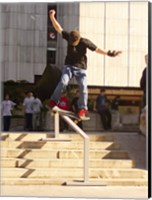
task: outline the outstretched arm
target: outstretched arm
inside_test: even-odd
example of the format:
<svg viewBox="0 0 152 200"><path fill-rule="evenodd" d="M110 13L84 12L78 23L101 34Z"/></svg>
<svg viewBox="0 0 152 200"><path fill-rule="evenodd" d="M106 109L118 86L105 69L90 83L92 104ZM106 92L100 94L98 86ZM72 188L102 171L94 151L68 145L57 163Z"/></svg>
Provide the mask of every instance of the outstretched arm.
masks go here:
<svg viewBox="0 0 152 200"><path fill-rule="evenodd" d="M50 19L52 22L53 26L58 33L60 33L64 30L63 29L56 19L55 16L55 10L50 10L49 13Z"/></svg>
<svg viewBox="0 0 152 200"><path fill-rule="evenodd" d="M109 51L111 50L107 51L101 50L102 49L98 48L97 47L96 52L100 54L105 55L112 57L113 57L117 56L123 52L121 51Z"/></svg>

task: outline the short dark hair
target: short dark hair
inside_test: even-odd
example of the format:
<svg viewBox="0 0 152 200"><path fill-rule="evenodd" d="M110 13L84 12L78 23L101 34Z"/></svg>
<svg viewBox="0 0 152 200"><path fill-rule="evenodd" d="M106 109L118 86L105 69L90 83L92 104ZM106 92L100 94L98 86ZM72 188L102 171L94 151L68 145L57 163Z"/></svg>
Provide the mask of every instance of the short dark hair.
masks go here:
<svg viewBox="0 0 152 200"><path fill-rule="evenodd" d="M101 87L100 92L105 92L105 90L106 89L102 88Z"/></svg>
<svg viewBox="0 0 152 200"><path fill-rule="evenodd" d="M80 35L79 31L74 30L70 32L70 36L69 41L71 45L76 46L78 43L80 39Z"/></svg>

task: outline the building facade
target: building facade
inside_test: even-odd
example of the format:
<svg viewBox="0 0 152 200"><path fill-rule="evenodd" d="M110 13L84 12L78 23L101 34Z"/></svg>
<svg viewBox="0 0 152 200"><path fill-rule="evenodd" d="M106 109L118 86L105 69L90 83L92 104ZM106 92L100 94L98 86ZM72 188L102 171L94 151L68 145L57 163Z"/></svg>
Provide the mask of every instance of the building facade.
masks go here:
<svg viewBox="0 0 152 200"><path fill-rule="evenodd" d="M42 75L47 63L53 64L60 68L62 68L64 64L64 60L66 53L66 43L59 34L56 34L49 19L48 13L51 8L55 9L57 19L63 28L68 31L75 29L80 31L82 37L86 37L96 44L99 48L107 50L122 50L122 55L115 58L111 58L97 54L88 50L87 54L88 56L88 85L105 86L110 86L135 87L139 87L139 81L143 70L146 65L144 58L148 51L148 1L118 2L100 2L78 2L49 4L45 3L6 3L0 4L0 49L1 53L0 57L1 77L3 81L12 80L26 80L33 83L35 75Z"/></svg>

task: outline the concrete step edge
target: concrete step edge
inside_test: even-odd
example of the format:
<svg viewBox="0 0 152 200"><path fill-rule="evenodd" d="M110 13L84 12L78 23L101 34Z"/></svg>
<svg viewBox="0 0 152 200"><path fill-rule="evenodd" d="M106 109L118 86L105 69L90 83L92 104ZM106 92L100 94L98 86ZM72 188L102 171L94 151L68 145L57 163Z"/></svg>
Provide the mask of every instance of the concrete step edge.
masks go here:
<svg viewBox="0 0 152 200"><path fill-rule="evenodd" d="M89 170L92 171L106 171L106 172L110 171L114 172L118 171L123 172L140 172L148 175L148 171L144 169L134 168L129 169L127 168L118 168L114 169L108 168L101 168L95 169L97 168L93 167ZM1 171L9 171L13 172L18 171L25 171L29 170L42 171L43 173L44 169L40 168L33 169L31 168L25 167L27 168L19 168L15 167L13 168L1 168ZM54 171L58 171L62 172L61 171L65 172L65 169L59 168L52 169L48 168L45 168L45 171L50 172L51 170L51 173L54 169ZM68 172L71 172L69 171L73 172L74 170L76 171L80 171L84 168L80 169L76 169L78 168L72 169L67 168Z"/></svg>
<svg viewBox="0 0 152 200"><path fill-rule="evenodd" d="M5 140L5 139L20 141L24 141L27 136L28 140L34 137L34 139L39 139L39 140L43 138L54 138L54 133L51 134L50 132L49 135L46 131L46 133L37 133L28 132L24 133L10 133L6 135L5 133L5 136L3 135L4 133L1 134L1 139ZM100 133L101 134L88 134L88 135L90 139L90 140L97 141L101 140L102 141L103 139L109 141L113 140L114 137L112 135L108 134L104 134ZM71 133L67 133L65 134L61 134L60 133L59 138L64 139L62 138L68 139L79 140L83 140L79 134L73 133L75 134Z"/></svg>
<svg viewBox="0 0 152 200"><path fill-rule="evenodd" d="M23 178L16 178L12 179L10 178L6 178L1 180L2 185L48 185L46 184L53 185L63 185L68 181L73 181L73 179L54 179L44 179L28 178L29 179ZM144 180L140 178L136 179L116 179L112 178L114 179L89 179L89 182L103 182L107 183L107 186L141 186L148 186L148 180ZM78 178L74 180L83 181L83 179L82 178Z"/></svg>
<svg viewBox="0 0 152 200"><path fill-rule="evenodd" d="M84 163L83 159L44 159L34 159L34 160L26 158L2 158L0 164L1 168L20 167L24 167L28 166L38 168L36 167L42 168L49 167L53 168L54 167L58 167L62 166L64 168L72 167L73 169L74 165L76 167L83 167ZM96 166L94 167L98 168L102 166L103 166L106 168L112 167L119 168L121 165L121 168L133 168L136 166L136 162L134 160L128 159L123 159L125 160L120 159L116 160L117 159L90 159L89 161L90 167Z"/></svg>

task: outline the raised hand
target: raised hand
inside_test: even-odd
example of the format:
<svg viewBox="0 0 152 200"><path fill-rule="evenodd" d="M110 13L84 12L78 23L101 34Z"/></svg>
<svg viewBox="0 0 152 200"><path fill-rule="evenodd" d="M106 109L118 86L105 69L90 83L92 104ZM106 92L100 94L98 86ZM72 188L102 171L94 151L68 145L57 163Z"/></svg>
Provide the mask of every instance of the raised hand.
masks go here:
<svg viewBox="0 0 152 200"><path fill-rule="evenodd" d="M50 17L55 15L56 11L55 13L55 10L50 10L49 13Z"/></svg>
<svg viewBox="0 0 152 200"><path fill-rule="evenodd" d="M110 49L107 53L107 55L111 57L115 57L121 54L123 52L121 51L114 51L116 50L110 51Z"/></svg>

